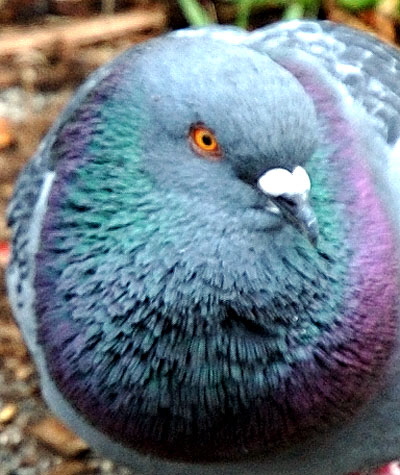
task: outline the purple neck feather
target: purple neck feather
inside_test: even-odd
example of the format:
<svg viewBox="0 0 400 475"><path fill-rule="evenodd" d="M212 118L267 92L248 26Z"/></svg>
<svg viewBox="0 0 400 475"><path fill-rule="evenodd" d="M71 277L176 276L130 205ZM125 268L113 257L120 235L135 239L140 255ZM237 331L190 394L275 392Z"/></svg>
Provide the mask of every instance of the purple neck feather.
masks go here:
<svg viewBox="0 0 400 475"><path fill-rule="evenodd" d="M336 91L314 70L307 65L285 60L280 63L297 78L309 96L313 99L316 110L327 130L326 143L335 147L328 159L333 168L340 173L341 181L337 196L338 201L344 202L346 211L351 227L351 232L348 238L354 251L349 270L349 280L351 286L345 299L346 305L343 316L338 318L338 329L332 329L331 339L336 340L335 349L329 353L322 351L319 356L329 369L328 373L321 371L322 378L311 384L318 389L314 394L322 393L330 400L348 402L351 408L355 408L370 397L381 382L392 351L397 331L397 297L399 286L396 259L397 253L394 227L383 204L379 199L371 170L365 160L369 152L359 139L361 135L344 110ZM336 379L339 384L327 385L323 377L328 377L328 382ZM327 345L325 340L324 348L328 350L331 344ZM306 405L304 400L300 407Z"/></svg>

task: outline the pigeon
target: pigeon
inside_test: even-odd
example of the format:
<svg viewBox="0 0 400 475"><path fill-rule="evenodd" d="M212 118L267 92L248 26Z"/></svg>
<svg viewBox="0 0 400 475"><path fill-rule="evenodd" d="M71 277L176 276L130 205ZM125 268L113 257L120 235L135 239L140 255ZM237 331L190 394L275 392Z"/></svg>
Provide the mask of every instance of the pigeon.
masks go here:
<svg viewBox="0 0 400 475"><path fill-rule="evenodd" d="M400 456L400 357L398 327L400 180L400 56L397 50L370 35L328 22L300 20L279 23L250 32L229 26L211 26L179 30L135 46L90 76L58 119L18 179L7 217L12 231L12 256L6 277L13 311L38 369L43 395L51 409L98 452L143 474L199 474L337 475L376 468Z"/></svg>

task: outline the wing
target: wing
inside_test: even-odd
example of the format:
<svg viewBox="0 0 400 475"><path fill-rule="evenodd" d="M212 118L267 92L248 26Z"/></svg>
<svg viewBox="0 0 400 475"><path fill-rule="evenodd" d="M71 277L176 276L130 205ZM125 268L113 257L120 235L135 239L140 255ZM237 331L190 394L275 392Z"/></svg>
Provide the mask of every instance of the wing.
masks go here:
<svg viewBox="0 0 400 475"><path fill-rule="evenodd" d="M302 21L290 21L277 23L253 32L247 41L249 46L272 55L278 49L287 49L304 52L317 61L318 67L324 68L329 74L345 85L351 96L361 103L369 114L376 118L381 135L389 145L394 146L400 136L400 51L389 45L378 40L372 35L330 22Z"/></svg>

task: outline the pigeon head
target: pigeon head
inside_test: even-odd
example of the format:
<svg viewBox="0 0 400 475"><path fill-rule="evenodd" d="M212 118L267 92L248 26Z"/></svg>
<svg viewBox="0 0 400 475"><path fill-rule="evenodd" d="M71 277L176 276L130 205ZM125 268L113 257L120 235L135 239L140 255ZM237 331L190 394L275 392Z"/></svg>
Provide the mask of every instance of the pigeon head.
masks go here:
<svg viewBox="0 0 400 475"><path fill-rule="evenodd" d="M271 205L270 200L295 191L291 172L310 158L316 147L318 126L313 104L300 85L289 73L266 56L242 46L233 46L232 51L235 58L231 63L225 60L227 44L209 39L173 38L153 47L152 54L142 56L135 63L133 74L137 81L131 81L130 88L140 86L140 99L133 89L134 100L149 124L142 129L143 161L149 172L162 188L188 194L188 198L213 203L215 207L236 214L248 210L253 200L253 209ZM272 176L269 181L275 185L272 195L267 186L268 178L263 181L264 198L257 190L257 182L264 173L276 168L283 168L290 173ZM265 222L269 217L272 227L277 222L276 213L264 212L262 218ZM263 81L248 81L248 75L255 78L262 77ZM207 147L201 140L209 140L212 145ZM276 182L282 182L280 191Z"/></svg>
<svg viewBox="0 0 400 475"><path fill-rule="evenodd" d="M373 394L391 352L395 317L396 271L391 260L395 247L390 220L374 189L375 183L362 161L364 150L350 132L350 120L328 88L246 46L230 44L212 36L190 32L152 41L128 52L114 62L102 79L92 88L60 126L49 152L54 174L42 227L35 279L39 337L52 378L71 404L91 423L122 444L143 452L180 460L222 460L271 450L350 417Z"/></svg>

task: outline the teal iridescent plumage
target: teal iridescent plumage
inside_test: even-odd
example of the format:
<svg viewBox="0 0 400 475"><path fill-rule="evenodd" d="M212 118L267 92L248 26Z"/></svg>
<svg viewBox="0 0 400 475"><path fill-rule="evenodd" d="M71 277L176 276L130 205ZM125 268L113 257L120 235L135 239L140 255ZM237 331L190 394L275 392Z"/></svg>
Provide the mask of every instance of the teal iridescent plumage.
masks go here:
<svg viewBox="0 0 400 475"><path fill-rule="evenodd" d="M14 233L14 251L9 273L9 288L15 312L41 373L43 392L51 407L98 450L130 465L159 473L322 473L339 474L395 458L400 432L380 411L398 401L396 381L398 271L397 267L398 189L388 173L399 173L392 156L396 147L399 93L387 86L385 71L363 71L361 60L369 61L368 48L375 48L389 59L387 68L400 69L397 52L367 37L327 23L293 22L248 34L234 29L219 27L177 32L132 49L94 75L59 120L20 179L9 213ZM190 140L192 127L206 127L214 133L223 152L221 158L200 153ZM374 101L369 88L353 91L353 81L372 77L386 95ZM285 191L275 192L260 179L279 170ZM357 59L343 47L351 40L359 43ZM315 244L315 226L305 220L316 215L319 239ZM305 168L312 182L310 192L304 182ZM386 425L391 444L378 428ZM323 60L314 60L315 51L324 51ZM379 107L388 101L383 118ZM313 211L300 212L311 203Z"/></svg>

